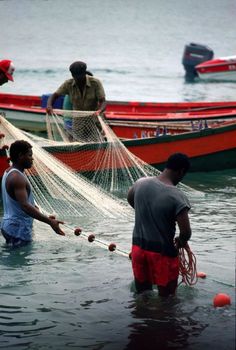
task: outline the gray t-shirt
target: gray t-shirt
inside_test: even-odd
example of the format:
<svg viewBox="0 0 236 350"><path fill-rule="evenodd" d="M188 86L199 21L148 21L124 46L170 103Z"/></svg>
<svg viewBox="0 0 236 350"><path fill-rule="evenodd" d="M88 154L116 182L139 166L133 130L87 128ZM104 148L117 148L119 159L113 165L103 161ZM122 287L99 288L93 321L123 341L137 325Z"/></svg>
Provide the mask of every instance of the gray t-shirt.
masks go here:
<svg viewBox="0 0 236 350"><path fill-rule="evenodd" d="M133 244L139 246L143 249L161 253L161 254L171 256L177 256L177 251L174 246L173 242L176 230L176 216L185 208L190 209L190 204L184 193L174 186L164 184L156 177L146 177L139 180L133 185L135 217L135 224L133 234Z"/></svg>

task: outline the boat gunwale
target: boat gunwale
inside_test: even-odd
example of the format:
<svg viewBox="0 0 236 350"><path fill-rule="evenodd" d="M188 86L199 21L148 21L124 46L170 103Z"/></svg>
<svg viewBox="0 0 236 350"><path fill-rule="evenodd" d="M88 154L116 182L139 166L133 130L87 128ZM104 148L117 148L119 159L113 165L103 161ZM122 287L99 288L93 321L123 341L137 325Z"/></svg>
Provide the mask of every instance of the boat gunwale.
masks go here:
<svg viewBox="0 0 236 350"><path fill-rule="evenodd" d="M212 128L210 128L194 131L189 132L185 132L181 134L163 135L162 136L145 138L123 140L122 143L127 147L136 146L140 146L156 144L161 143L168 143L176 141L185 140L204 138L234 130L236 131L236 121L229 125ZM107 142L101 143L94 142L94 143L83 144L79 143L69 143L66 147L69 147L71 152L75 152L77 150L85 150L90 151L88 150L102 149L106 147L108 143ZM48 145L42 147L51 151L59 152L64 153L68 152L68 148L65 149L65 145L60 145Z"/></svg>

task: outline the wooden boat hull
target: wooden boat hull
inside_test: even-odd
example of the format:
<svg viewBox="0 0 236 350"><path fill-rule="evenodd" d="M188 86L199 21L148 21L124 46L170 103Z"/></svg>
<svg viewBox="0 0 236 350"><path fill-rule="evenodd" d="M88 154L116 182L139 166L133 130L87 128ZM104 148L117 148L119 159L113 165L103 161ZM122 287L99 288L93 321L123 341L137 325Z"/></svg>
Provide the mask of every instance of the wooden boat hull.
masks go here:
<svg viewBox="0 0 236 350"><path fill-rule="evenodd" d="M236 167L236 122L227 126L214 129L208 129L184 134L163 136L156 138L137 139L124 141L124 145L134 154L145 162L156 168L161 170L170 155L176 152L182 152L187 154L191 160L191 172L221 170ZM97 150L102 145L94 144L82 146L76 144L69 146L70 151L63 146L47 146L45 149L66 164L78 172L85 173L91 171L95 171L95 164L93 159L96 159L96 164L100 162L97 154ZM82 160L86 158L86 164ZM94 163L94 170L92 165Z"/></svg>
<svg viewBox="0 0 236 350"><path fill-rule="evenodd" d="M185 153L190 157L191 163L191 172L211 171L228 169L232 168L236 168L236 122L225 126L181 134L170 135L141 139L137 139L122 141L128 150L145 162L160 170L162 170L169 156L176 152L181 152ZM95 172L97 164L100 164L99 157L103 158L103 153L101 152L102 144L89 144L81 145L75 144L53 146L45 146L44 148L50 153L76 171L86 175L87 172ZM0 152L0 176L2 176L4 171L8 166L6 151L2 148ZM109 168L109 164L106 166Z"/></svg>
<svg viewBox="0 0 236 350"><path fill-rule="evenodd" d="M179 123L179 133L176 135L165 135L157 137L140 138L134 138L138 130L140 137L142 132L152 132L148 135L153 137L153 123L150 130L150 122L190 121L203 119L208 120L214 119L231 120L236 118L236 102L209 102L177 103L151 103L129 102L110 102L108 105L107 119L118 137L133 139L123 141L126 147L134 154L147 163L161 170L163 166L170 154L177 152L185 152L191 159L192 166L191 171L206 171L219 170L236 167L236 129L235 122L231 125L221 126L214 128L205 129L193 132L187 132L181 129L183 126ZM7 94L0 94L0 111L2 110L6 113L6 117L12 124L21 129L29 131L46 132L45 111L41 106L41 97L37 96L27 96ZM72 157L67 149L53 146L53 148L47 148L50 152L77 171L82 172L91 171L96 169L86 169L86 165L80 162L80 152L85 152L82 146L70 146L75 155ZM96 148L93 144L93 148L87 151L87 164L93 164L89 160L96 156ZM0 176L7 163L4 150L0 156ZM141 126L132 127L126 122L132 122L132 120L145 123ZM114 108L114 113L110 108Z"/></svg>
<svg viewBox="0 0 236 350"><path fill-rule="evenodd" d="M118 121L159 122L182 121L187 121L203 119L207 120L226 119L236 118L236 101L229 102L201 102L151 103L137 102L107 101L106 118L109 122ZM4 113L7 119L14 125L22 129L29 131L36 131L38 132L46 130L45 117L45 108L42 108L42 97L38 96L29 96L9 94L4 94L0 93L0 112Z"/></svg>

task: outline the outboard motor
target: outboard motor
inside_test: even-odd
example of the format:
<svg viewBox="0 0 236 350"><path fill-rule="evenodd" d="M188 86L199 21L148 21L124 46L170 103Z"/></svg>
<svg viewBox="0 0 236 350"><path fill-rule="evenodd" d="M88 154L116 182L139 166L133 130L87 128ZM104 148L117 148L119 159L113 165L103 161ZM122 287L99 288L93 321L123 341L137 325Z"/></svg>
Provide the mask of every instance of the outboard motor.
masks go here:
<svg viewBox="0 0 236 350"><path fill-rule="evenodd" d="M195 71L195 66L201 63L212 59L214 55L214 54L213 50L206 46L199 44L193 43L189 43L191 44L185 45L184 53L183 54L182 63L185 69L185 79L188 81L193 81L195 77L197 77L198 76L196 70Z"/></svg>

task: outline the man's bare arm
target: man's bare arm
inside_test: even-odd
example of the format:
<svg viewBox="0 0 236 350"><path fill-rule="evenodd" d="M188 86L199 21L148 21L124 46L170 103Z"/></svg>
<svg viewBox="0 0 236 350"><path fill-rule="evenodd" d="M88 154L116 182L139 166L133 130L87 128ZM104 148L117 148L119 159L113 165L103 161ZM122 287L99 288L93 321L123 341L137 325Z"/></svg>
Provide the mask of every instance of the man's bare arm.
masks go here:
<svg viewBox="0 0 236 350"><path fill-rule="evenodd" d="M46 110L49 115L51 115L53 112L53 104L60 95L55 92L48 98Z"/></svg>
<svg viewBox="0 0 236 350"><path fill-rule="evenodd" d="M176 241L178 248L183 247L185 246L187 242L191 237L191 228L188 213L188 209L186 208L179 213L176 219L179 228L180 234L179 232L179 237L177 237Z"/></svg>
<svg viewBox="0 0 236 350"><path fill-rule="evenodd" d="M35 219L50 225L55 232L60 235L65 235L65 234L61 229L58 224L63 224L63 222L47 216L40 212L39 209L28 202L28 199L27 184L25 180L22 176L14 176L14 184L12 180L9 184L9 185L13 190L15 200L18 201L18 202L21 207L23 211L31 217Z"/></svg>

